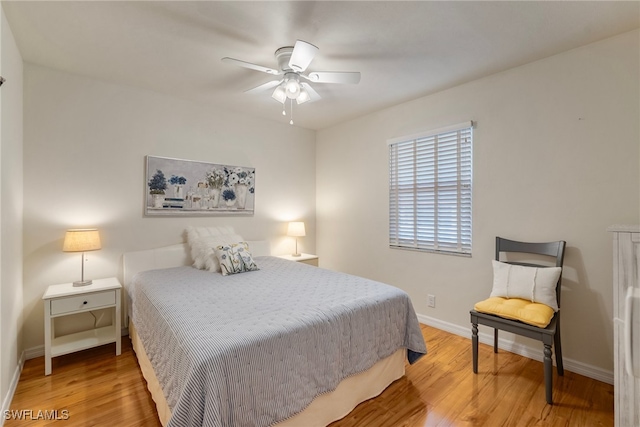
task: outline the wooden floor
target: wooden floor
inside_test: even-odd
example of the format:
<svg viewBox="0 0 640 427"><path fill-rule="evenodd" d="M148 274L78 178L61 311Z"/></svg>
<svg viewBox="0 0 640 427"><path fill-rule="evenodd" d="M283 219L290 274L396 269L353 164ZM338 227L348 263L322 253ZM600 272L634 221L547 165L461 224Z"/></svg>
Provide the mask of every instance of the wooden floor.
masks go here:
<svg viewBox="0 0 640 427"><path fill-rule="evenodd" d="M464 426L613 426L613 386L566 371L563 378L554 374L554 405L547 405L545 401L542 363L506 352L494 354L491 347L480 344L479 373L474 375L471 368L471 340L422 325L423 332L429 353L417 363L406 368L406 376L391 385L378 397L361 404L345 418L332 424L331 427ZM10 410L31 410L32 418L37 418L38 412L57 410L57 417L69 419L54 421L28 421L6 420L4 426L160 426L155 409L128 339L124 339L122 356L114 357L114 344L53 359L53 375L45 377L43 356L26 362Z"/></svg>

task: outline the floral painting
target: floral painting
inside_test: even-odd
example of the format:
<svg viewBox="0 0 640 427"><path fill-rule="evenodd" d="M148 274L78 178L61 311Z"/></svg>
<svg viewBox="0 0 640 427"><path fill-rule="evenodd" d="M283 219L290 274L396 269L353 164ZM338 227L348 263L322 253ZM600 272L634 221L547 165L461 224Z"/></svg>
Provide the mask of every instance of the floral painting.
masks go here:
<svg viewBox="0 0 640 427"><path fill-rule="evenodd" d="M255 168L216 164L197 161L176 159L152 156L147 156L146 166L145 195L145 215L252 215L254 211L255 181Z"/></svg>

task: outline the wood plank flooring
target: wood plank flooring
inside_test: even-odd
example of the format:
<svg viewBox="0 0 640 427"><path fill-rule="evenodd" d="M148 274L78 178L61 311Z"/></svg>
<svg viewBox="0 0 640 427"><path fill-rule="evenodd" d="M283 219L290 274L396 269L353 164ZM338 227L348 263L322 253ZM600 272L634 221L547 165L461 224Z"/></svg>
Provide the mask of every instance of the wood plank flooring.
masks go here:
<svg viewBox="0 0 640 427"><path fill-rule="evenodd" d="M406 376L395 382L376 398L362 403L344 419L333 423L332 427L497 426L613 426L613 386L565 370L564 378L554 374L554 406L545 403L542 363L503 351L496 355L490 346L480 345L478 375L472 373L470 340L422 325L429 353L413 366L407 366ZM64 418L63 409L68 411L68 420L6 420L4 426L139 426L160 427L156 412L129 341L124 336L122 356L114 357L114 344L54 358L52 375L44 377L44 357L26 361L10 410L31 410L32 418L37 418L38 411L56 411L59 418Z"/></svg>

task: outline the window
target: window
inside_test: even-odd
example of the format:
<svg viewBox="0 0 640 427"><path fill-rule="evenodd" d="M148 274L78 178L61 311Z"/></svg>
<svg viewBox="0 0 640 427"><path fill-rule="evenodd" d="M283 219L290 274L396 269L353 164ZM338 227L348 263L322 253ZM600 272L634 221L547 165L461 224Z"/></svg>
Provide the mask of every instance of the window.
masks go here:
<svg viewBox="0 0 640 427"><path fill-rule="evenodd" d="M390 211L389 236L390 247L468 255L471 256L472 218L472 122L462 124L419 135L397 138L389 142L389 207Z"/></svg>

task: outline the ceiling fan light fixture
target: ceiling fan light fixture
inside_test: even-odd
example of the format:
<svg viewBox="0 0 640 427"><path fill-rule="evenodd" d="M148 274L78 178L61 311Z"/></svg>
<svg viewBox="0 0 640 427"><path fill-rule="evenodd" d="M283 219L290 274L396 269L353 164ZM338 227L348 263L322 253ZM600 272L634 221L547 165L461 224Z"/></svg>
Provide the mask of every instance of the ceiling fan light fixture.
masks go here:
<svg viewBox="0 0 640 427"><path fill-rule="evenodd" d="M284 84L280 84L282 85L278 85L272 94L272 98L279 102L283 104L287 98L287 93L284 87Z"/></svg>
<svg viewBox="0 0 640 427"><path fill-rule="evenodd" d="M223 62L268 74L281 76L281 78L267 82L244 92L249 93L265 92L274 88L271 97L282 105L282 114L287 117L286 104L288 99L291 117L290 122L293 126L293 100L295 99L297 105L318 101L321 97L310 83L323 83L356 84L360 82L360 72L315 71L304 74L318 52L318 47L301 40L297 40L294 46L287 46L277 49L274 54L279 67L275 69L228 57L222 58Z"/></svg>

